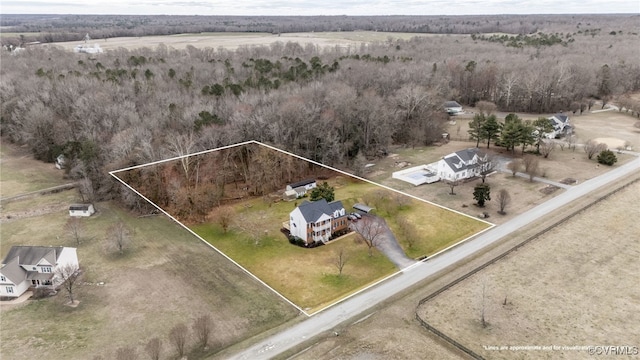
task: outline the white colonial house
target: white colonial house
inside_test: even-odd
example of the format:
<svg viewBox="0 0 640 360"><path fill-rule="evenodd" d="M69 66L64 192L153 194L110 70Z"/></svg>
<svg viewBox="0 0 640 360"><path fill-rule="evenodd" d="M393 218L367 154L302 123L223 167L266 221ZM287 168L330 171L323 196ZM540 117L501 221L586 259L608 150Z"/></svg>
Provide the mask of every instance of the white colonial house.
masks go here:
<svg viewBox="0 0 640 360"><path fill-rule="evenodd" d="M479 176L481 172L490 167L491 165L488 160L488 155L483 153L478 148L470 148L458 151L447 155L437 162L437 174L441 181L453 181L467 179L475 176Z"/></svg>
<svg viewBox="0 0 640 360"><path fill-rule="evenodd" d="M290 213L289 228L291 235L302 239L306 244L310 244L314 242L327 242L334 233L344 230L348 227L347 213L341 201L334 201L329 203L324 199L311 202L305 201Z"/></svg>
<svg viewBox="0 0 640 360"><path fill-rule="evenodd" d="M95 213L95 209L93 205L94 204L74 204L69 207L69 215L72 217L88 217Z"/></svg>
<svg viewBox="0 0 640 360"><path fill-rule="evenodd" d="M295 191L296 197L301 197L305 195L309 191L317 187L317 183L315 179L308 179L301 181L287 185L285 191L285 195L292 195Z"/></svg>
<svg viewBox="0 0 640 360"><path fill-rule="evenodd" d="M17 298L30 288L34 288L43 286L54 288L60 285L62 281L55 275L57 267L69 265L79 266L77 257L76 248L66 247L22 246L13 246L2 262L0 269L0 297L4 297Z"/></svg>
<svg viewBox="0 0 640 360"><path fill-rule="evenodd" d="M570 123L569 118L567 115L559 113L552 116L548 118L554 130L552 132L544 134L546 138L551 139L572 134L573 129Z"/></svg>

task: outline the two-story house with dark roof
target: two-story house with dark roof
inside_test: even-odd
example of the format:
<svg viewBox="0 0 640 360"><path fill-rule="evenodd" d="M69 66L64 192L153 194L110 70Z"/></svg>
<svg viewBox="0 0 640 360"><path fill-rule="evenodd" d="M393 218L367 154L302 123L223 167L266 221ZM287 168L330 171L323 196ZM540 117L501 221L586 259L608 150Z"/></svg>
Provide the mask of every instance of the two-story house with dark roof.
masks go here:
<svg viewBox="0 0 640 360"><path fill-rule="evenodd" d="M330 239L332 235L346 229L348 225L347 213L341 201L334 201L329 203L324 199L311 202L305 201L290 213L289 229L291 234L303 240L307 244L318 242L326 243Z"/></svg>

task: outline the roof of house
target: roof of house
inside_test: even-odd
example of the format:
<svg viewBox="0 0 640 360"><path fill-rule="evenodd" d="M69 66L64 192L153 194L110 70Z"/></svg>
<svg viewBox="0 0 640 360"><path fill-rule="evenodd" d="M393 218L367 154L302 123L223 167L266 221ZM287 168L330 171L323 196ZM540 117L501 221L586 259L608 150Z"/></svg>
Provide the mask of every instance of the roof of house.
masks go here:
<svg viewBox="0 0 640 360"><path fill-rule="evenodd" d="M331 216L335 210L339 210L344 208L341 201L334 201L329 203L324 199L319 200L311 202L306 201L301 204L298 208L303 216L307 223L313 223L317 221L321 216L326 215Z"/></svg>
<svg viewBox="0 0 640 360"><path fill-rule="evenodd" d="M461 105L455 101L447 101L446 103L445 101L444 107L447 108L462 107L462 105Z"/></svg>
<svg viewBox="0 0 640 360"><path fill-rule="evenodd" d="M10 259L7 263L3 263L2 267L0 268L0 272L9 280L14 284L18 284L25 280L28 273L19 265L17 256L16 258Z"/></svg>
<svg viewBox="0 0 640 360"><path fill-rule="evenodd" d="M373 208L361 203L357 203L353 205L353 207L354 209L368 213L373 210Z"/></svg>
<svg viewBox="0 0 640 360"><path fill-rule="evenodd" d="M551 117L554 117L561 121L561 122L566 123L568 121L569 117L566 115L558 113L559 114L555 114Z"/></svg>
<svg viewBox="0 0 640 360"><path fill-rule="evenodd" d="M55 265L62 251L63 247L26 246L13 246L5 258L2 263L7 265L12 259L19 258L18 263L21 265L34 265L38 263L44 258L50 265Z"/></svg>
<svg viewBox="0 0 640 360"><path fill-rule="evenodd" d="M308 179L293 183L289 185L291 188L295 188L308 185L309 184L314 183L317 181L314 179Z"/></svg>
<svg viewBox="0 0 640 360"><path fill-rule="evenodd" d="M448 166L455 172L459 172L467 169L474 166L472 165L467 165L474 157L480 151L476 148L470 148L462 150L450 154L444 157L443 159Z"/></svg>
<svg viewBox="0 0 640 360"><path fill-rule="evenodd" d="M70 205L69 210L74 211L87 211L91 205L92 204L72 204L74 205Z"/></svg>

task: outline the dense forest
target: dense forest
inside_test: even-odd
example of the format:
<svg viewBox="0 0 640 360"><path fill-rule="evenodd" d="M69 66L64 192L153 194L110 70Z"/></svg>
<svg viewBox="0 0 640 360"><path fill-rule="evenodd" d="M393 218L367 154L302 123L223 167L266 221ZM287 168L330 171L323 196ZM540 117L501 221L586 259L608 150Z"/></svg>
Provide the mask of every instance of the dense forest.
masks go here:
<svg viewBox="0 0 640 360"><path fill-rule="evenodd" d="M553 32L540 28L538 33L497 39L489 35L460 35L417 37L407 40L390 39L376 43L363 43L357 51L338 46L322 48L311 44L277 42L269 46L243 46L234 51L188 46L184 51L163 46L131 50L121 49L100 54L76 54L54 46L30 46L19 52L1 51L0 88L2 138L30 146L37 159L52 161L60 154L67 155L69 176L82 180L88 196L101 199L121 196L106 172L112 170L247 140L259 140L329 165L359 170L368 158L385 155L389 145L428 145L441 138L447 115L442 108L443 101L453 99L469 106L481 101L494 102L501 111L546 114L561 111L579 113L593 105L594 99L626 101L626 108L640 109L623 95L640 90L640 71L637 27L612 30L631 17L591 16L575 20L571 32ZM500 23L516 24L524 17L501 18ZM2 17L3 24L11 25L11 18Z"/></svg>

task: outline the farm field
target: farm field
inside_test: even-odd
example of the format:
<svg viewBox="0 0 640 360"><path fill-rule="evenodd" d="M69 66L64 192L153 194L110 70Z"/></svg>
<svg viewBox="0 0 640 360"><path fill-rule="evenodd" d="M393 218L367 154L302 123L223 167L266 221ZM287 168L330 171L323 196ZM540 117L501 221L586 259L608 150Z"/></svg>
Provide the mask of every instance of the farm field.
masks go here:
<svg viewBox="0 0 640 360"><path fill-rule="evenodd" d="M210 48L217 49L221 47L228 50L234 50L243 46L268 46L277 42L285 43L290 42L297 42L302 45L309 44L323 48L336 46L357 48L363 43L382 41L386 41L390 38L397 39L408 39L418 36L445 36L441 35L408 33L396 33L361 31L353 32L326 32L273 34L267 33L214 33L184 34L160 36L129 37L111 38L107 40L101 39L90 40L87 44L98 44L103 50L114 50L121 47L131 49L147 47L154 48L161 44L178 49L183 49L190 45L199 48ZM71 51L78 45L84 45L84 41L51 43Z"/></svg>
<svg viewBox="0 0 640 360"><path fill-rule="evenodd" d="M216 332L208 353L214 353L225 347L261 333L296 318L297 313L293 307L283 301L174 222L162 216L139 218L108 202L95 204L98 211L92 218L82 219L86 229L79 245L62 229L68 218L68 203L80 201L73 197L74 190L2 205L0 256L4 257L12 245L76 246L83 275L83 284L77 289L78 308L65 307L65 294L61 292L54 297L12 305L0 304L2 359L28 359L41 356L44 348L50 358L87 359L100 354L105 358L114 358L116 350L121 347L132 347L143 355L146 342L157 335L165 344L164 354L170 357L173 351L168 344L167 335L172 327L183 322L190 328L193 319L204 314L212 316ZM44 165L25 156L15 160L13 149L3 146L1 170L4 179L24 178L23 189L39 188L59 181L63 175L61 171L30 176L30 172ZM106 230L120 219L134 231L131 247L121 256L105 251ZM196 340L189 334L187 348L192 350ZM29 209L27 204L40 210L30 214L22 214ZM6 324L12 324L10 332Z"/></svg>
<svg viewBox="0 0 640 360"><path fill-rule="evenodd" d="M418 311L427 322L484 357L509 359L514 357L514 351L491 351L483 346L532 345L584 346L606 344L639 347L640 330L635 324L639 323L640 306L637 299L640 295L636 280L640 267L637 259L640 249L637 238L640 228L637 222L629 221L629 212L640 199L640 181L633 184L558 227L553 229L525 247L424 304ZM586 351L553 351L552 356L556 358L580 359L587 356ZM485 315L488 325L483 329L480 319L483 286L485 289ZM546 354L533 352L526 355L538 357Z"/></svg>

